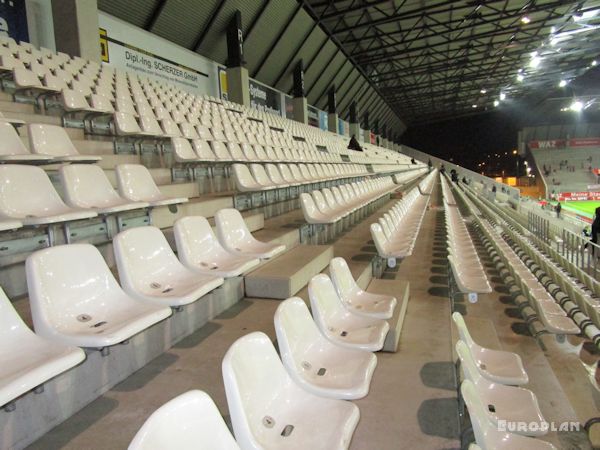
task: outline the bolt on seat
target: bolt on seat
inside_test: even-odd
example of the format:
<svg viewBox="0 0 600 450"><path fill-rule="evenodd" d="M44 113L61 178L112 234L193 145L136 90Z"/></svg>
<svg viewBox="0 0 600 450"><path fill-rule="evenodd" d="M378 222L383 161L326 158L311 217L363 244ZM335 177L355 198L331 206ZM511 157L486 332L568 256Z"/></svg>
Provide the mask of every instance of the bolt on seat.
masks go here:
<svg viewBox="0 0 600 450"><path fill-rule="evenodd" d="M528 383L528 376L523 366L520 356L515 353L504 351L489 349L478 345L472 338L469 332L463 317L459 312L453 312L452 318L457 328L461 340L466 344L482 375L489 380L497 383L509 385L523 385Z"/></svg>
<svg viewBox="0 0 600 450"><path fill-rule="evenodd" d="M148 169L144 166L140 164L122 164L116 166L116 174L118 189L121 196L130 201L137 202L147 202L151 207L161 206L184 203L190 200L186 197L170 197L162 194L152 177Z"/></svg>
<svg viewBox="0 0 600 450"><path fill-rule="evenodd" d="M177 307L191 303L199 299L209 292L223 284L223 278L210 275L201 275L185 267L176 257L160 229L152 226L133 228L119 233L113 240L113 248L121 283L125 291L134 298L156 304Z"/></svg>
<svg viewBox="0 0 600 450"><path fill-rule="evenodd" d="M382 349L390 325L384 320L360 316L346 309L343 305L330 278L323 274L318 274L309 281L308 290L312 312L316 323L324 336L334 343L346 347L370 351L378 351Z"/></svg>
<svg viewBox="0 0 600 450"><path fill-rule="evenodd" d="M73 164L61 166L59 170L60 180L64 190L65 199L67 204L75 208L87 208L96 210L100 214L108 214L137 209L147 208L150 205L146 202L136 202L120 197L113 188L104 171L98 165L91 165Z"/></svg>
<svg viewBox="0 0 600 450"><path fill-rule="evenodd" d="M236 255L240 255L249 256L262 259L270 259L286 250L286 245L266 243L255 239L248 229L240 212L236 209L228 208L219 210L215 215L215 220L217 232L218 240L226 250Z"/></svg>
<svg viewBox="0 0 600 450"><path fill-rule="evenodd" d="M8 219L20 221L25 225L40 225L84 219L97 216L97 213L89 209L71 208L64 203L54 188L45 171L38 167L23 165L2 165L0 169L0 220Z"/></svg>
<svg viewBox="0 0 600 450"><path fill-rule="evenodd" d="M85 353L79 348L65 345L47 340L37 335L27 327L2 289L0 288L0 349L2 356L2 366L0 370L0 407L4 406L31 390L41 385L50 379L72 368L85 359Z"/></svg>
<svg viewBox="0 0 600 450"><path fill-rule="evenodd" d="M27 284L33 321L36 334L53 341L81 347L101 348L121 343L171 315L171 309L141 302L131 297L121 289L97 248L89 244L72 244L53 247L37 251L28 257L26 263Z"/></svg>
<svg viewBox="0 0 600 450"><path fill-rule="evenodd" d="M158 450L170 448L180 450L195 450L201 448L213 450L240 450L240 449L220 414L218 409L214 402L208 394L199 390L191 390L174 398L160 407L146 420L129 445L128 450Z"/></svg>
<svg viewBox="0 0 600 450"><path fill-rule="evenodd" d="M376 356L370 352L342 347L332 343L320 333L304 301L296 296L284 301L276 310L274 320L279 350L283 363L292 379L308 392L324 397L349 400L365 397L368 393L371 379L377 363Z"/></svg>
<svg viewBox="0 0 600 450"><path fill-rule="evenodd" d="M301 450L340 450L348 448L360 416L358 407L350 402L320 397L307 392L295 383L284 368L269 338L263 332L254 332L239 339L230 347L223 360L222 369L226 395L234 432L237 441L241 448L246 449L284 450L288 449Z"/></svg>
<svg viewBox="0 0 600 450"><path fill-rule="evenodd" d="M344 258L336 257L331 260L329 264L330 277L334 284L337 293L347 309L356 314L362 316L386 320L392 317L394 309L397 305L397 301L395 297L367 292L361 289L355 281L349 268Z"/></svg>
<svg viewBox="0 0 600 450"><path fill-rule="evenodd" d="M187 216L176 221L173 230L179 259L190 270L203 274L210 274L227 278L235 277L241 275L259 264L261 259L250 256L230 253L219 242L206 218L199 216Z"/></svg>

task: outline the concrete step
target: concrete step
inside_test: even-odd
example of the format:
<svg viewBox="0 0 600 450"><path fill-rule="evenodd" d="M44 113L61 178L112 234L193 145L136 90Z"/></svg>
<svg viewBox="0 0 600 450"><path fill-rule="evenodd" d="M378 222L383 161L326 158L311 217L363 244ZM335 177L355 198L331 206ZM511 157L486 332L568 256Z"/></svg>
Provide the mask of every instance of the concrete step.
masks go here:
<svg viewBox="0 0 600 450"><path fill-rule="evenodd" d="M17 113L33 115L37 115L34 108L33 104L23 103L17 103L12 100L12 95L3 92L0 101L0 111L7 116L13 117L13 113Z"/></svg>
<svg viewBox="0 0 600 450"><path fill-rule="evenodd" d="M394 296L397 300L397 305L394 311L392 318L388 320L390 327L382 351L389 352L395 352L397 351L402 328L410 296L410 285L409 281L403 280L372 279L366 291L378 294Z"/></svg>
<svg viewBox="0 0 600 450"><path fill-rule="evenodd" d="M245 279L246 297L285 299L291 297L303 288L313 276L321 272L329 263L333 256L333 250L332 246L308 245L301 245L290 250L247 275Z"/></svg>
<svg viewBox="0 0 600 450"><path fill-rule="evenodd" d="M193 189L197 189L195 195L189 195L194 198L190 202L178 205L176 211L171 212L168 206L162 206L153 209L151 213L151 218L153 225L162 228L171 227L176 220L182 217L198 215L206 217L213 217L216 212L222 208L233 208L233 198L230 196L206 196L198 197L197 186L190 187L191 183L187 183L182 185L172 185L160 186L162 192L166 195L176 196L185 195L185 188L190 189L189 194ZM181 191L177 189L181 187Z"/></svg>

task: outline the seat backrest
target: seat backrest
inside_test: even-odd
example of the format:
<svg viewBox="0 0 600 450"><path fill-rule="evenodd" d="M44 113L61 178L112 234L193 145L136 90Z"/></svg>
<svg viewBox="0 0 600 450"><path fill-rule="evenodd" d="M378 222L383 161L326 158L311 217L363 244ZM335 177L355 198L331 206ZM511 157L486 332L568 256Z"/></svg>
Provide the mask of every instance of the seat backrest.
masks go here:
<svg viewBox="0 0 600 450"><path fill-rule="evenodd" d="M479 370L476 362L471 352L467 346L466 343L461 340L458 340L455 347L458 356L461 362L461 367L463 372L464 378L473 382L477 384L484 379Z"/></svg>
<svg viewBox="0 0 600 450"><path fill-rule="evenodd" d="M176 161L182 162L195 161L199 160L198 156L187 139L180 137L171 137L171 144Z"/></svg>
<svg viewBox="0 0 600 450"><path fill-rule="evenodd" d="M269 434L280 435L286 425L285 418L276 416L272 406L275 402L285 401L277 396L285 389L294 386L268 336L261 332L254 332L240 338L231 345L222 362L222 371L229 410L236 439L241 448L256 449L263 448L259 441L260 437ZM272 427L263 424L267 416L276 424ZM275 440L264 437L265 440Z"/></svg>
<svg viewBox="0 0 600 450"><path fill-rule="evenodd" d="M199 390L191 390L174 398L156 410L145 422L129 445L128 450L155 450L161 448L170 448L182 450L190 450L194 448L229 450L240 450L221 416L217 407L208 394Z"/></svg>
<svg viewBox="0 0 600 450"><path fill-rule="evenodd" d="M179 124L180 129L183 136L188 139L199 139L200 137L197 132L195 127L191 124L190 123L185 121L180 121Z"/></svg>
<svg viewBox="0 0 600 450"><path fill-rule="evenodd" d="M215 215L215 221L217 232L218 240L225 248L234 249L237 243L245 241L252 237L241 214L238 210L231 208L226 208L218 211Z"/></svg>
<svg viewBox="0 0 600 450"><path fill-rule="evenodd" d="M331 213L331 208L328 204L323 194L320 190L316 190L311 193L317 207L321 212L326 214Z"/></svg>
<svg viewBox="0 0 600 450"><path fill-rule="evenodd" d="M317 221L321 219L323 214L318 209L313 199L310 194L306 193L301 193L299 199L300 197L300 203L305 219L310 221L312 220Z"/></svg>
<svg viewBox="0 0 600 450"><path fill-rule="evenodd" d="M155 117L150 113L140 113L140 124L143 131L146 132L151 133L157 136L160 136L164 134L163 131Z"/></svg>
<svg viewBox="0 0 600 450"><path fill-rule="evenodd" d="M274 183L269 179L269 177L266 172L264 167L260 164L251 164L250 169L255 180L260 184L264 186L270 186Z"/></svg>
<svg viewBox="0 0 600 450"><path fill-rule="evenodd" d="M37 75L33 72L23 67L15 67L13 71L13 77L14 81L17 86L32 87L41 87L42 85Z"/></svg>
<svg viewBox="0 0 600 450"><path fill-rule="evenodd" d="M226 145L227 148L231 157L234 161L244 161L248 158L244 155L240 146L240 145L234 142L227 142Z"/></svg>
<svg viewBox="0 0 600 450"><path fill-rule="evenodd" d="M251 173L248 167L244 164L236 164L238 163L232 165L232 169L233 177L239 190L249 190L253 189L260 188Z"/></svg>
<svg viewBox="0 0 600 450"><path fill-rule="evenodd" d="M351 295L353 291L357 292L362 290L356 283L345 259L341 257L334 257L329 264L329 268L330 276L340 297L345 300Z"/></svg>
<svg viewBox="0 0 600 450"><path fill-rule="evenodd" d="M0 166L0 216L15 218L24 218L28 216L42 216L56 208L65 208L65 205L54 188L45 171L38 167L12 164Z"/></svg>
<svg viewBox="0 0 600 450"><path fill-rule="evenodd" d="M8 122L0 121L0 155L24 155L29 154L29 152L23 143L15 128Z"/></svg>
<svg viewBox="0 0 600 450"><path fill-rule="evenodd" d="M280 353L284 362L292 360L295 367L300 374L306 370L302 365L304 355L322 336L315 323L304 301L298 297L293 297L286 300L279 305L274 316L274 323Z"/></svg>
<svg viewBox="0 0 600 450"><path fill-rule="evenodd" d="M197 139L192 141L193 148L197 155L201 160L210 161L216 161L217 157L215 155L208 142L202 139Z"/></svg>
<svg viewBox="0 0 600 450"><path fill-rule="evenodd" d="M374 223L370 225L370 232L376 247L379 254L382 255L386 253L386 248L388 240L380 224L378 223Z"/></svg>
<svg viewBox="0 0 600 450"><path fill-rule="evenodd" d="M128 113L116 111L114 115L114 121L117 134L136 134L141 133L141 129L134 115Z"/></svg>
<svg viewBox="0 0 600 450"><path fill-rule="evenodd" d="M72 206L83 208L95 208L100 207L119 198L105 174L99 166L91 164L72 164L61 166L59 170L60 179L64 192L66 203Z"/></svg>
<svg viewBox="0 0 600 450"><path fill-rule="evenodd" d="M276 165L274 164L267 164L265 165L266 171L267 173L272 182L276 184L283 184L286 182L285 181L282 177Z"/></svg>
<svg viewBox="0 0 600 450"><path fill-rule="evenodd" d="M469 332L463 317L459 312L455 312L452 314L452 318L456 326L459 333L460 339L465 342L470 349L474 342Z"/></svg>
<svg viewBox="0 0 600 450"><path fill-rule="evenodd" d="M26 325L19 314L14 307L2 288L0 286L0 336L2 339L0 344L0 348L3 347L13 346L18 335L28 335L32 334L31 330Z"/></svg>
<svg viewBox="0 0 600 450"><path fill-rule="evenodd" d="M140 164L121 164L116 166L116 175L118 188L119 192L123 197L133 201L151 201L158 198L162 195L151 174L147 168Z"/></svg>
<svg viewBox="0 0 600 450"><path fill-rule="evenodd" d="M217 160L230 161L231 157L224 143L220 141L212 141L211 140L210 145L217 159Z"/></svg>
<svg viewBox="0 0 600 450"><path fill-rule="evenodd" d="M308 286L308 291L311 304L311 308L315 322L319 324L319 328L327 330L329 322L335 317L343 315L345 311L342 303L329 276L322 274L318 274L311 279Z"/></svg>
<svg viewBox="0 0 600 450"><path fill-rule="evenodd" d="M497 430L491 423L488 417L488 413L477 391L475 384L469 380L464 380L461 385L461 393L468 410L471 421L476 442L485 448L486 436L490 431L494 434L499 432Z"/></svg>
<svg viewBox="0 0 600 450"><path fill-rule="evenodd" d="M218 241L207 219L201 216L187 216L177 220L173 227L173 231L176 243L179 258L186 266L196 266L206 259L202 255L210 255L222 250L222 247Z"/></svg>
<svg viewBox="0 0 600 450"><path fill-rule="evenodd" d="M324 194L323 195L327 203L331 209L336 209L340 207L333 194L329 188L325 188L320 191Z"/></svg>
<svg viewBox="0 0 600 450"><path fill-rule="evenodd" d="M181 264L173 252L161 230L153 226L142 226L123 231L113 238L113 248L119 272L120 280L124 287L129 286L136 289L143 289L154 288L153 275L158 272L167 273L181 268ZM169 286L157 286L156 290L167 288Z"/></svg>
<svg viewBox="0 0 600 450"><path fill-rule="evenodd" d="M56 156L72 156L79 155L79 153L73 144L66 130L62 127L54 125L44 124L28 124L28 131L30 146L32 153L42 154Z"/></svg>
<svg viewBox="0 0 600 450"><path fill-rule="evenodd" d="M26 268L28 292L34 326L37 334L46 329L42 322L54 323L59 326L78 320L78 316L85 314L91 315L91 309L97 310L100 305L110 309L110 303L120 303L125 295L96 247L90 244L70 244L56 246L34 252L26 259ZM90 323L98 319L92 315Z"/></svg>
<svg viewBox="0 0 600 450"><path fill-rule="evenodd" d="M91 106L95 109L109 113L114 113L114 108L108 96L103 94L92 94L91 97Z"/></svg>

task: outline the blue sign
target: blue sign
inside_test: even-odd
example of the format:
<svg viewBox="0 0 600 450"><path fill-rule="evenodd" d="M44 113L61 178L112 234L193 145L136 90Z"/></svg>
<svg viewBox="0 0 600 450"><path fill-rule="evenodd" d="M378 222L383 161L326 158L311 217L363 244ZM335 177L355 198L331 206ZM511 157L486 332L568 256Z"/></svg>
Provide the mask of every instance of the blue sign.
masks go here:
<svg viewBox="0 0 600 450"><path fill-rule="evenodd" d="M0 36L10 37L17 41L29 42L29 38L26 11L25 0L0 1Z"/></svg>

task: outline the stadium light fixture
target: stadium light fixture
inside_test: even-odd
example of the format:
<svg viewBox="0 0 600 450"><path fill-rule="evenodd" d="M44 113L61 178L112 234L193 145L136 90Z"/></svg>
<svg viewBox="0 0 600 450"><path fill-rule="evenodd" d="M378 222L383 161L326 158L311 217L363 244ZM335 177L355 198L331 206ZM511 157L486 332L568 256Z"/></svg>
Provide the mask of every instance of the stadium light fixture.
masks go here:
<svg viewBox="0 0 600 450"><path fill-rule="evenodd" d="M524 78L524 76L523 75L519 73L517 76L517 81L519 82L523 82Z"/></svg>
<svg viewBox="0 0 600 450"><path fill-rule="evenodd" d="M498 107L500 103L499 100L495 100L493 104L494 104L494 107Z"/></svg>
<svg viewBox="0 0 600 450"><path fill-rule="evenodd" d="M574 112L580 112L583 108L584 104L580 101L576 100L570 105L570 110Z"/></svg>
<svg viewBox="0 0 600 450"><path fill-rule="evenodd" d="M484 88L483 87L480 91L481 94L486 94L487 92L488 91Z"/></svg>
<svg viewBox="0 0 600 450"><path fill-rule="evenodd" d="M567 81L563 79L563 81L562 79L559 83L559 87L565 87L567 85Z"/></svg>
<svg viewBox="0 0 600 450"><path fill-rule="evenodd" d="M500 101L504 101L506 98L506 94L502 92L501 92L499 97Z"/></svg>
<svg viewBox="0 0 600 450"><path fill-rule="evenodd" d="M524 24L528 24L532 21L531 20L528 16L524 16L521 18L521 22Z"/></svg>

